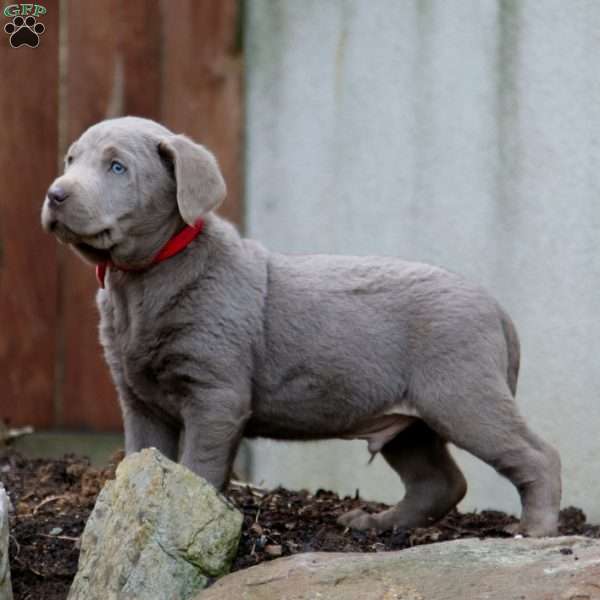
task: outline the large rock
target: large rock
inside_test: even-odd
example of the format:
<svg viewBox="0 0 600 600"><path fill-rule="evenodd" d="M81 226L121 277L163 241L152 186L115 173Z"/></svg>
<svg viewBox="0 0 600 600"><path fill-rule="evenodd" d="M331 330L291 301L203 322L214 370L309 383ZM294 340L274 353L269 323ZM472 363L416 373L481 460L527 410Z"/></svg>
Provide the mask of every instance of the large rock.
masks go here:
<svg viewBox="0 0 600 600"><path fill-rule="evenodd" d="M69 594L68 600L186 600L205 587L210 579L226 573L236 552L241 530L242 516L209 484L185 468L167 459L154 449L147 449L126 458L118 467L115 481L108 482L100 494L83 533L79 569Z"/></svg>
<svg viewBox="0 0 600 600"><path fill-rule="evenodd" d="M370 554L340 554L310 553L277 560L226 576L197 596L197 600L314 600L478 600L600 600L600 540L577 537L562 537L545 539L463 540L416 547L405 551Z"/></svg>
<svg viewBox="0 0 600 600"><path fill-rule="evenodd" d="M0 483L0 600L12 600L13 596L10 576L9 559L9 522L8 517L10 502L4 488Z"/></svg>

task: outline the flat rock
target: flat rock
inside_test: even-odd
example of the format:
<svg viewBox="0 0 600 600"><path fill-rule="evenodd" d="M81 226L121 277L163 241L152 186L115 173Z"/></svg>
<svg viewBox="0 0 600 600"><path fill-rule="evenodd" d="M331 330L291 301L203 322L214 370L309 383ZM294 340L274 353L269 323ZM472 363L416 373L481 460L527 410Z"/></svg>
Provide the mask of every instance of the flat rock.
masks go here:
<svg viewBox="0 0 600 600"><path fill-rule="evenodd" d="M68 596L68 600L187 600L211 580L227 572L236 552L241 530L242 515L208 483L184 467L167 459L154 448L128 456L118 467L115 480L107 483L101 492L83 533L78 571Z"/></svg>
<svg viewBox="0 0 600 600"><path fill-rule="evenodd" d="M0 482L0 600L12 600L13 597L11 584L9 562L9 514L10 501L2 484Z"/></svg>
<svg viewBox="0 0 600 600"><path fill-rule="evenodd" d="M558 537L541 539L498 539L488 540L468 539L421 546L402 551L375 553L310 553L279 559L228 575L197 596L195 600L314 600L476 600L600 600L600 540L578 537Z"/></svg>

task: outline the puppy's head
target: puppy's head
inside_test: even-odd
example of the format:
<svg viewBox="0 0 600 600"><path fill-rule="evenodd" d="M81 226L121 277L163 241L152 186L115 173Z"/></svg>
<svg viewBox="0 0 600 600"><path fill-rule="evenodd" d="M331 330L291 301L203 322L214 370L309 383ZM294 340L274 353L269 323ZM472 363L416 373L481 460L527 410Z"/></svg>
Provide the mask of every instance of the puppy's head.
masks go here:
<svg viewBox="0 0 600 600"><path fill-rule="evenodd" d="M134 117L125 117L100 122L87 130L69 149L65 158L65 173L56 179L49 188L42 210L42 225L88 260L95 263L110 260L121 266L142 266L148 263L168 238L186 223L191 225L222 202L226 193L226 187L215 159L207 150L184 136L172 134L168 129L152 121Z"/></svg>

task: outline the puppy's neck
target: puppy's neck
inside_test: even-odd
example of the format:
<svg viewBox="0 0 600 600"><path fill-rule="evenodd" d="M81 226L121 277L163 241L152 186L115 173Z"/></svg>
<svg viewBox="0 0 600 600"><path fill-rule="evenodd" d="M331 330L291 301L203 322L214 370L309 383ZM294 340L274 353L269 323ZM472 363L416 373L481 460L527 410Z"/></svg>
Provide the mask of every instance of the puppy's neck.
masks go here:
<svg viewBox="0 0 600 600"><path fill-rule="evenodd" d="M115 269L119 271L130 272L138 272L146 270L159 263L170 259L181 252L201 234L204 227L204 222L201 218L194 226L186 226L173 236L167 242L154 257L148 265L142 268L134 268L118 266L111 261L106 261L98 263L96 267L96 274L100 287L104 288L106 274L108 269Z"/></svg>
<svg viewBox="0 0 600 600"><path fill-rule="evenodd" d="M180 231L188 227L177 211L167 219L158 223L148 222L129 232L127 241L115 247L110 253L111 263L121 270L142 270L148 267L168 241Z"/></svg>

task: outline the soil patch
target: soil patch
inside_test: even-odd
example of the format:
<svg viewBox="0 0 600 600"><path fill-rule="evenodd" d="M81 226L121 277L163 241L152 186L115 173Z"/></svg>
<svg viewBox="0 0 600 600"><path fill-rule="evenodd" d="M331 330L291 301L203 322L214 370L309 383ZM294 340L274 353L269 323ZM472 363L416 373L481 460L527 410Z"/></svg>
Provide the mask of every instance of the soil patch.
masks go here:
<svg viewBox="0 0 600 600"><path fill-rule="evenodd" d="M6 488L14 507L11 517L10 559L15 600L64 600L76 571L79 552L79 538L99 492L106 481L112 478L121 455L116 455L106 469L93 468L85 458L67 455L61 460L27 459L11 452L0 457L0 479ZM362 501L358 496L342 498L331 492L320 490L314 494L282 489L267 491L233 481L227 494L244 514L243 532L233 570L237 570L279 557L307 551L372 552L403 549L417 545L469 537L508 537L503 528L517 519L501 512L489 511L462 514L455 511L439 522L429 527L380 533L345 530L336 525L336 518L345 511L360 507L369 511L382 510L386 505ZM600 527L588 524L582 511L571 507L561 511L561 535L574 534L600 538Z"/></svg>

